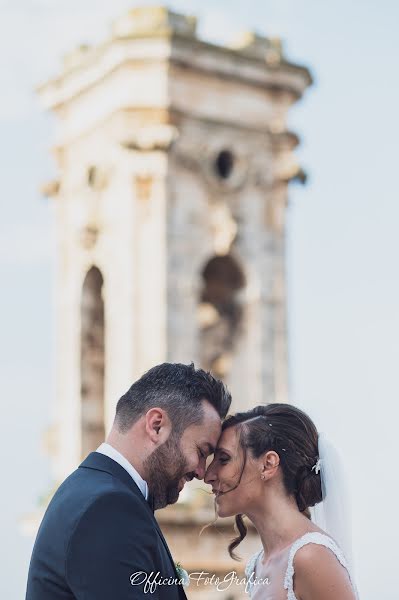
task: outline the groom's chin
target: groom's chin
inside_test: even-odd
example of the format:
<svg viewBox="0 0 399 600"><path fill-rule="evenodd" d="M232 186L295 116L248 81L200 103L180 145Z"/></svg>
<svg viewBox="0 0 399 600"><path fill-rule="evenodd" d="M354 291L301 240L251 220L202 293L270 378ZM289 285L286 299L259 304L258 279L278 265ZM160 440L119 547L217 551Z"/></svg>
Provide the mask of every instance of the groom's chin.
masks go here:
<svg viewBox="0 0 399 600"><path fill-rule="evenodd" d="M177 487L170 488L168 491L167 496L167 505L175 504L178 501L181 489L180 490L180 485L179 487L175 486Z"/></svg>

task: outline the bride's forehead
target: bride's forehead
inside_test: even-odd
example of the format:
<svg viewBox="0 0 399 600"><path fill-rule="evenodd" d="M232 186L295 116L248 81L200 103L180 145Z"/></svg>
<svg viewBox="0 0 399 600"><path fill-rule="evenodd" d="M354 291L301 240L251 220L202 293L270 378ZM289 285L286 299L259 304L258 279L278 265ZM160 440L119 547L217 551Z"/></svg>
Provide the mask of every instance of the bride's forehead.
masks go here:
<svg viewBox="0 0 399 600"><path fill-rule="evenodd" d="M237 428L233 426L226 429L226 430L222 431L217 444L217 448L221 446L227 449L229 448L236 449L238 444L239 444L239 440Z"/></svg>

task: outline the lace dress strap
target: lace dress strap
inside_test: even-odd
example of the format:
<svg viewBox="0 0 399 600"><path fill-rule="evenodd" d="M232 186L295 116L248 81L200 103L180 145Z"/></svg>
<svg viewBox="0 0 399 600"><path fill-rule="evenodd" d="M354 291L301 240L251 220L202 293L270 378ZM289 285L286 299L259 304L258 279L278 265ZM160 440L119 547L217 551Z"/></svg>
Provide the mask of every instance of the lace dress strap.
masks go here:
<svg viewBox="0 0 399 600"><path fill-rule="evenodd" d="M334 540L328 536L319 532L309 532L294 542L290 549L287 569L284 581L284 588L288 591L287 596L287 600L297 600L293 589L294 567L294 558L297 551L304 546L310 543L312 543L324 546L330 549L335 555L341 564L347 571L353 587L356 596L358 599L356 588L350 574L346 558L341 550Z"/></svg>
<svg viewBox="0 0 399 600"><path fill-rule="evenodd" d="M253 555L251 557L248 561L245 570L245 575L247 583L246 587L246 591L251 597L252 589L254 586L254 577L256 564L258 559L260 555L263 551L263 547Z"/></svg>

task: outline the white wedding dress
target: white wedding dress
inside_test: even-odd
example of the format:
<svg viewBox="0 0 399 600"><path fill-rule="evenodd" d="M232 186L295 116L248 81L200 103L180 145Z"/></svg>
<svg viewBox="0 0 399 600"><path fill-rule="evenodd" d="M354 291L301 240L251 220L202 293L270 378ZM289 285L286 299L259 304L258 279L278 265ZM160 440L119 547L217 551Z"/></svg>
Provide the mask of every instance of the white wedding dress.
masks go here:
<svg viewBox="0 0 399 600"><path fill-rule="evenodd" d="M307 544L311 543L321 545L330 549L335 555L340 563L347 571L353 587L356 599L359 599L355 584L350 573L348 564L343 553L334 540L328 536L319 532L308 532L293 543L289 549L288 558L288 563L286 569L284 580L284 589L287 590L286 600L297 600L293 589L294 583L294 558L297 551ZM256 584L256 569L257 561L263 552L263 548L251 557L247 564L245 571L246 578L248 582L247 589L248 594L252 597L256 588L260 583Z"/></svg>

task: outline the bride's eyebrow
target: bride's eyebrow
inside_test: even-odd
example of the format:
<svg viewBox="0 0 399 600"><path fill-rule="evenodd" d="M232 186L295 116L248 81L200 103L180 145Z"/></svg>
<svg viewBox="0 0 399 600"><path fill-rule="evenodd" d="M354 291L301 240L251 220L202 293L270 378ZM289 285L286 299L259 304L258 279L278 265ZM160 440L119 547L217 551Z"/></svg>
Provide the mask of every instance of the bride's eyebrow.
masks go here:
<svg viewBox="0 0 399 600"><path fill-rule="evenodd" d="M215 451L215 453L223 452L227 454L229 454L229 451L222 447L217 447Z"/></svg>

